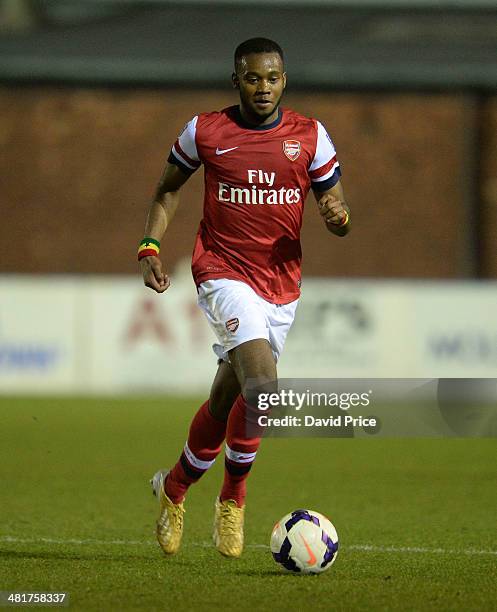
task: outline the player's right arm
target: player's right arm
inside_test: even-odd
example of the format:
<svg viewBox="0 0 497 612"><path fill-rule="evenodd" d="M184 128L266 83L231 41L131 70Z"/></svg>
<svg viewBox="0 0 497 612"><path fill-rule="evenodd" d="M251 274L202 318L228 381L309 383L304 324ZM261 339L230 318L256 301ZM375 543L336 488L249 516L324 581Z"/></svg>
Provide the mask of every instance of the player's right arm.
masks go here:
<svg viewBox="0 0 497 612"><path fill-rule="evenodd" d="M198 116L194 116L186 125L173 146L163 173L156 190L147 218L145 229L145 237L160 243L164 234L176 211L179 201L179 191L182 186L201 164L196 145L196 129ZM150 255L139 259L145 285L159 293L163 293L170 285L169 278L162 268L162 263L158 256Z"/></svg>
<svg viewBox="0 0 497 612"><path fill-rule="evenodd" d="M188 179L190 175L186 173L173 163L167 162L157 188L147 216L144 235L148 238L152 238L160 242L176 211L179 201L179 189ZM156 256L148 256L140 259L140 265L145 285L159 293L163 293L170 285L169 276L163 271L161 260Z"/></svg>

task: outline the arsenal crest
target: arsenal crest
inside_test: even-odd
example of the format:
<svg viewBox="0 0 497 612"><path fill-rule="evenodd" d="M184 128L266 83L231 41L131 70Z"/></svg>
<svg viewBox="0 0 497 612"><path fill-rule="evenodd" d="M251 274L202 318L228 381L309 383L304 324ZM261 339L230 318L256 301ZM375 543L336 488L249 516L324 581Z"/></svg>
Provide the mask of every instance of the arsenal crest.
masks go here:
<svg viewBox="0 0 497 612"><path fill-rule="evenodd" d="M232 319L227 320L225 325L227 330L232 333L236 332L239 326L239 319L237 318L232 318Z"/></svg>
<svg viewBox="0 0 497 612"><path fill-rule="evenodd" d="M283 151L287 158L292 162L296 160L299 156L301 152L301 145L300 141L296 140L287 140L283 142Z"/></svg>

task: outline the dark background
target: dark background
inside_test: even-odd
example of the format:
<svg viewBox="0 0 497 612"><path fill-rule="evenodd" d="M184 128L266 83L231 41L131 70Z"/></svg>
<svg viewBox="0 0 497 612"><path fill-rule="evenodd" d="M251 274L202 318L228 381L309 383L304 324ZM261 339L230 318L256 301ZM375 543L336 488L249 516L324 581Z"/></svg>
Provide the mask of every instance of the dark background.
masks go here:
<svg viewBox="0 0 497 612"><path fill-rule="evenodd" d="M497 235L497 11L483 8L430 10L413 3L407 8L388 8L387 4L343 8L334 3L299 3L286 8L259 3L243 8L236 3L112 2L4 2L0 6L0 206L1 272L42 273L136 273L136 245L142 235L146 210L172 143L186 121L199 112L222 108L238 100L230 85L233 49L240 41L257 34L276 38L286 51L289 88L283 104L322 121L332 135L341 161L345 191L353 212L354 232L345 240L332 239L322 227L313 198L307 200L303 234L304 274L326 276L442 278L497 278L497 251L493 246ZM183 189L182 204L164 242L163 256L170 266L190 255L202 208L202 174L200 170Z"/></svg>

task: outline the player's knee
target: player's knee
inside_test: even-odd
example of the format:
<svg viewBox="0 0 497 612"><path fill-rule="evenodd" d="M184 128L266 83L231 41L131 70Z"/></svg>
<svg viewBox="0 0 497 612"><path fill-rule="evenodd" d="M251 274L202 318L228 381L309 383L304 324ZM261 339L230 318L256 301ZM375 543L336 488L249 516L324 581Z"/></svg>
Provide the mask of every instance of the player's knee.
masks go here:
<svg viewBox="0 0 497 612"><path fill-rule="evenodd" d="M248 379L243 386L242 391L244 397L248 405L256 409L260 406L260 398L266 398L278 392L278 382L275 377L269 378L262 376L261 377Z"/></svg>
<svg viewBox="0 0 497 612"><path fill-rule="evenodd" d="M248 392L265 393L272 393L277 392L278 387L276 363L272 354L266 359L253 363L243 371L242 384L242 391L246 397Z"/></svg>
<svg viewBox="0 0 497 612"><path fill-rule="evenodd" d="M274 359L271 354L271 358L265 361L261 361L251 365L242 371L242 379L241 381L242 393L246 400L251 401L261 393L266 394L271 394L278 391L278 386L276 366Z"/></svg>

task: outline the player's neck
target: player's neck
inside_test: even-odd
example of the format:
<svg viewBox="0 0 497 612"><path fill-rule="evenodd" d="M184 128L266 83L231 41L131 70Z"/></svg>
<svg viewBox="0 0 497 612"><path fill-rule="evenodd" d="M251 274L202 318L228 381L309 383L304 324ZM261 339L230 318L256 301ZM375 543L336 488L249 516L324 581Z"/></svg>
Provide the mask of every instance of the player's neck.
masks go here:
<svg viewBox="0 0 497 612"><path fill-rule="evenodd" d="M279 106L275 108L274 112L269 116L263 119L253 115L247 112L245 108L240 104L239 107L240 116L245 123L253 126L258 127L273 124L279 117L280 110Z"/></svg>

